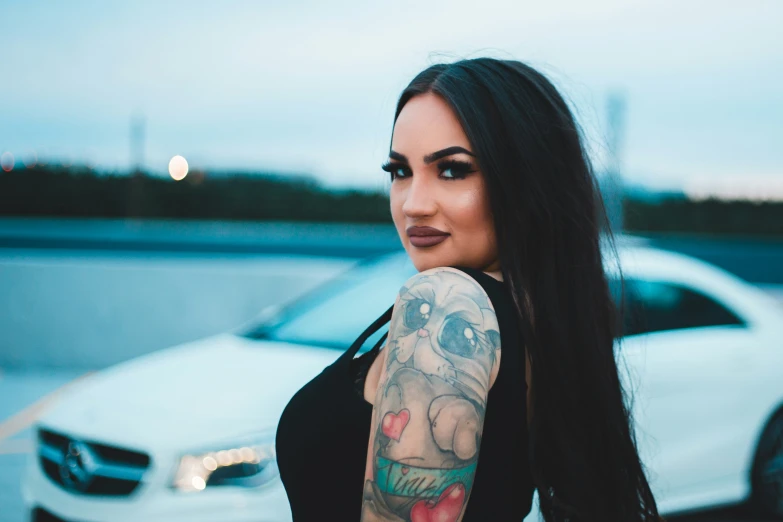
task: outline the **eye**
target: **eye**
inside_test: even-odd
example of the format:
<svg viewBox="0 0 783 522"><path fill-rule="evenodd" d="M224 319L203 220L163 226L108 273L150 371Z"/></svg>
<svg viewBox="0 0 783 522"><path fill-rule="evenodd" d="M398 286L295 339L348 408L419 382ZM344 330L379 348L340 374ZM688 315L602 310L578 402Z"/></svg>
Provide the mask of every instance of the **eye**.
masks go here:
<svg viewBox="0 0 783 522"><path fill-rule="evenodd" d="M416 330L426 325L431 315L431 305L425 299L416 298L406 303L404 313L404 322L405 326L413 330Z"/></svg>
<svg viewBox="0 0 783 522"><path fill-rule="evenodd" d="M388 162L381 166L382 170L390 173L391 181L394 181L395 179L407 177L410 169L405 165L401 163L393 162Z"/></svg>
<svg viewBox="0 0 783 522"><path fill-rule="evenodd" d="M441 172L442 177L449 180L464 179L469 174L475 171L472 165L468 162L451 159L449 160L444 160L438 163L438 168Z"/></svg>
<svg viewBox="0 0 783 522"><path fill-rule="evenodd" d="M477 344L477 336L475 331L469 323L457 315L450 315L445 319L438 336L438 340L440 347L446 351L461 357L470 357L475 353Z"/></svg>

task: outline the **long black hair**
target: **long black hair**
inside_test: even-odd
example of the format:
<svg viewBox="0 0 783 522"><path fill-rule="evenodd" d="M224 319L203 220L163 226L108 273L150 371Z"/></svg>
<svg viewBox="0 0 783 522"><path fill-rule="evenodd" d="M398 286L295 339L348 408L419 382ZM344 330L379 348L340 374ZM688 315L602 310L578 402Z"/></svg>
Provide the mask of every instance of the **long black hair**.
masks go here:
<svg viewBox="0 0 783 522"><path fill-rule="evenodd" d="M601 233L607 217L581 131L563 97L544 75L523 62L482 57L432 65L415 77L399 97L394 120L412 97L429 92L441 96L456 114L474 150L479 167L484 174L493 216L503 278L514 298L532 375L529 441L531 472L538 491L541 511L546 520L622 521L626 522L659 520L657 507L638 454L632 419L615 362L614 341L618 334L617 308L612 300L602 256L602 241L607 239L614 250L611 232Z"/></svg>

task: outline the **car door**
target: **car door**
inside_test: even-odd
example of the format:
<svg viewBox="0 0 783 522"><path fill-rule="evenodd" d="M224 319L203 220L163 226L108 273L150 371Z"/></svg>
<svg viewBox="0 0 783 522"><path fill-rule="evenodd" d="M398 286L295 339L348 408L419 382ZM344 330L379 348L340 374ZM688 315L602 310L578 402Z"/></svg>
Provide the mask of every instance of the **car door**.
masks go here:
<svg viewBox="0 0 783 522"><path fill-rule="evenodd" d="M626 336L621 343L619 365L634 399L633 411L637 424L637 434L641 456L647 467L656 498L669 500L698 497L720 488L744 469L746 456L741 443L745 407L752 391L742 384L753 378L753 369L748 355L751 333L737 314L707 289L667 280L633 278L626 280L624 296L626 303L624 327Z"/></svg>

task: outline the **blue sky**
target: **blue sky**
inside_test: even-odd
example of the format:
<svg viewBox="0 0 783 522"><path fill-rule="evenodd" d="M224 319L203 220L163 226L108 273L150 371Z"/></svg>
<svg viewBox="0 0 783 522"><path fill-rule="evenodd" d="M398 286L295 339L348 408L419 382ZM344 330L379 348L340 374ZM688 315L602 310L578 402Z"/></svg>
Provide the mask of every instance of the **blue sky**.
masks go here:
<svg viewBox="0 0 783 522"><path fill-rule="evenodd" d="M23 159L34 151L41 157L89 163L100 168L128 169L130 158L130 119L141 112L146 120L145 166L163 173L172 155L183 154L194 168L278 169L311 173L330 185L384 188L388 182L378 167L386 158L396 97L413 75L431 63L484 55L523 60L546 73L568 97L587 133L597 166L605 162L605 105L608 92L624 92L627 105L622 163L626 179L658 188L772 191L783 198L783 16L783 1L649 1L607 0L554 2L442 1L219 2L48 2L0 0L0 68L0 149Z"/></svg>

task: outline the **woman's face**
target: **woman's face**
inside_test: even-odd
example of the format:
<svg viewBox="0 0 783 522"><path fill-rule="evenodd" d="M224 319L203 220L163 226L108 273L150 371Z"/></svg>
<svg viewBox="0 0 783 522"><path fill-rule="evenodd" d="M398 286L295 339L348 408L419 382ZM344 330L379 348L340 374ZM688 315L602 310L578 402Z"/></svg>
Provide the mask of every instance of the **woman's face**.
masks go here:
<svg viewBox="0 0 783 522"><path fill-rule="evenodd" d="M422 271L435 267L457 265L475 268L488 272L500 270L492 215L489 205L484 175L478 168L471 146L456 116L444 100L435 94L428 93L414 97L406 103L395 123L389 162L383 169L390 171L392 181L390 195L392 217L401 240L416 269Z"/></svg>

